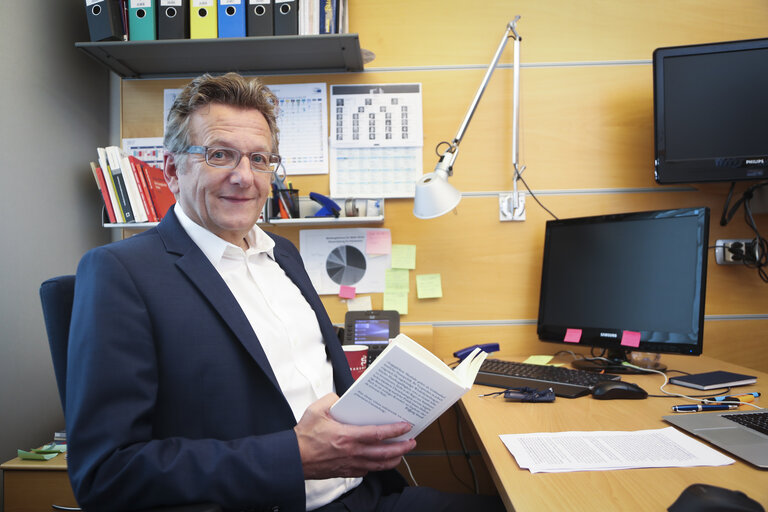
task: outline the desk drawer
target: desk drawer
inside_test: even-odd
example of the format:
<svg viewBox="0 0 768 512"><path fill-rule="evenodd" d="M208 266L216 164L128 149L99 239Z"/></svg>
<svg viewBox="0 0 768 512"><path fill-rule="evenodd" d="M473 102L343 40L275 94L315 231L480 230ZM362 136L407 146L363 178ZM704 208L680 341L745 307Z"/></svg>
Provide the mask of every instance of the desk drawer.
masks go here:
<svg viewBox="0 0 768 512"><path fill-rule="evenodd" d="M5 469L3 473L4 479L4 512L46 512L54 510L51 505L69 507L77 507L66 471L52 470L21 470Z"/></svg>

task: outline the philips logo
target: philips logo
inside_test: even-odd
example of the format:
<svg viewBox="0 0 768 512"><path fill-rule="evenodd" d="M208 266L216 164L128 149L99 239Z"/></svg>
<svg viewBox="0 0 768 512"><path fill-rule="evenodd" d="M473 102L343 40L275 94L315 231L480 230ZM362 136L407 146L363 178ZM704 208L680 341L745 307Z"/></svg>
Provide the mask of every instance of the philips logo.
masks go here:
<svg viewBox="0 0 768 512"><path fill-rule="evenodd" d="M601 332L600 335L600 337L613 338L618 338L618 335L615 333L611 333Z"/></svg>
<svg viewBox="0 0 768 512"><path fill-rule="evenodd" d="M761 158L762 159L749 159L745 161L745 164L765 164L765 160Z"/></svg>

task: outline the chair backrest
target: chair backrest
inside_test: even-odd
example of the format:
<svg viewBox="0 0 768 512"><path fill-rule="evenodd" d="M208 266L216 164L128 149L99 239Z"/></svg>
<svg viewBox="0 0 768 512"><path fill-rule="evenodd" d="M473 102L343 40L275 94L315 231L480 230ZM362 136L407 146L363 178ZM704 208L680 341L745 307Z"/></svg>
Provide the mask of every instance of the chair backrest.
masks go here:
<svg viewBox="0 0 768 512"><path fill-rule="evenodd" d="M65 398L68 337L74 297L75 275L63 275L46 280L41 285L39 289L44 319L59 393L63 409L65 406Z"/></svg>

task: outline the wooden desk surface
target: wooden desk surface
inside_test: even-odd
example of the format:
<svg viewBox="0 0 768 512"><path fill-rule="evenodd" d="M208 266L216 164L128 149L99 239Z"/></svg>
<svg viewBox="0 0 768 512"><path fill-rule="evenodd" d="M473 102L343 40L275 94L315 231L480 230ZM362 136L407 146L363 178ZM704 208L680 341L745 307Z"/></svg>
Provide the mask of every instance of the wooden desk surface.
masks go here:
<svg viewBox="0 0 768 512"><path fill-rule="evenodd" d="M597 400L588 396L572 399L558 397L554 403L525 403L505 402L503 398L477 396L498 389L477 385L459 401L472 428L497 488L508 510L520 512L561 510L578 511L610 510L615 511L662 511L667 509L687 486L694 483L704 483L741 491L768 508L768 471L758 469L738 459L732 465L720 467L661 468L533 474L519 468L514 458L499 438L500 434L567 431L632 430L670 427L661 417L670 414L672 404L693 403L679 398L651 398L643 400ZM698 357L665 355L662 360L669 368L695 373L719 369L758 375L757 385L739 387L738 391L761 391L764 395L755 401L755 405L768 406L768 374L702 356ZM652 395L662 394L658 389L664 379L658 374L643 375L623 375L623 380L637 383ZM664 390L695 395L705 392L669 384Z"/></svg>

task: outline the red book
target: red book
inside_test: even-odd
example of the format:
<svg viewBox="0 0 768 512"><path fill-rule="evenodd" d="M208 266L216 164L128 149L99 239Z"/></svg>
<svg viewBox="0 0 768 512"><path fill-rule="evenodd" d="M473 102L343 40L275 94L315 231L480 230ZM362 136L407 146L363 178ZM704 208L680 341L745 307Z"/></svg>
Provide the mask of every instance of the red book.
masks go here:
<svg viewBox="0 0 768 512"><path fill-rule="evenodd" d="M154 207L142 168L148 164L133 156L129 155L128 157L139 191L140 196L146 212L147 212L148 222L156 222L159 220Z"/></svg>
<svg viewBox="0 0 768 512"><path fill-rule="evenodd" d="M176 201L175 197L168 187L164 177L163 170L145 163L142 168L149 193L159 220L162 220L163 216L167 213L170 208Z"/></svg>
<svg viewBox="0 0 768 512"><path fill-rule="evenodd" d="M108 218L110 223L116 223L116 219L109 194L107 187L101 168L96 166L95 162L91 162L91 169L96 180L98 189L101 192Z"/></svg>

